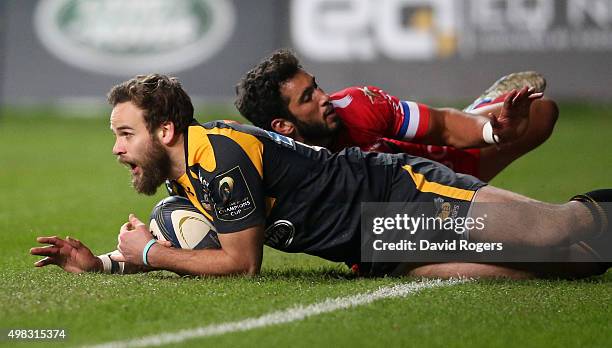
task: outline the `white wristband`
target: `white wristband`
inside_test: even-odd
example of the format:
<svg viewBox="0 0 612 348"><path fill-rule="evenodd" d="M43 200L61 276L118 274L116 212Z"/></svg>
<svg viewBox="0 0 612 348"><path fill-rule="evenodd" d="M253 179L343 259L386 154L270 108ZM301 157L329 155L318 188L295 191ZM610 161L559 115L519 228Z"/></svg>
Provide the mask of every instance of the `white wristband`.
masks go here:
<svg viewBox="0 0 612 348"><path fill-rule="evenodd" d="M483 126L482 133L484 142L488 144L499 144L499 137L493 133L492 125L490 121Z"/></svg>
<svg viewBox="0 0 612 348"><path fill-rule="evenodd" d="M96 256L101 260L103 267L103 273L111 274L112 264L112 262L109 256L105 254L105 255Z"/></svg>
<svg viewBox="0 0 612 348"><path fill-rule="evenodd" d="M114 251L109 253L97 256L102 262L103 268L103 273L112 274L124 274L125 262L114 261L109 257L118 251Z"/></svg>

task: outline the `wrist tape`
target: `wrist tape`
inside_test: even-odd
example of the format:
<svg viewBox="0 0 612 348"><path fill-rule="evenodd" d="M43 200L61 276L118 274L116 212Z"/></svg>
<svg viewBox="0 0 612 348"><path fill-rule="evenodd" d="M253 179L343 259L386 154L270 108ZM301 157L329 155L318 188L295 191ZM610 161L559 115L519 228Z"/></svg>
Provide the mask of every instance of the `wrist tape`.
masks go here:
<svg viewBox="0 0 612 348"><path fill-rule="evenodd" d="M484 125L482 130L483 134L483 140L488 144L499 144L499 138L497 135L493 134L493 130L491 122L489 121Z"/></svg>
<svg viewBox="0 0 612 348"><path fill-rule="evenodd" d="M103 273L110 274L124 274L125 262L121 262L112 260L110 256L117 252L115 251L101 255L97 256L102 262L103 266Z"/></svg>

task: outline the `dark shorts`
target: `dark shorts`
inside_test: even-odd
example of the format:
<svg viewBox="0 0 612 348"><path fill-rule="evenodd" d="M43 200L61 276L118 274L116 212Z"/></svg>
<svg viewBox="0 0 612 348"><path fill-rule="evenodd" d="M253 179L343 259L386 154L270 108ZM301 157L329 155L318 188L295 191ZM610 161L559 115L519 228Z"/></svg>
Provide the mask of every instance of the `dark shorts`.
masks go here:
<svg viewBox="0 0 612 348"><path fill-rule="evenodd" d="M433 202L435 198L441 198L450 201L472 201L474 195L477 190L487 185L486 183L471 175L457 173L448 167L438 162L424 158L405 155L400 157L388 201L393 202Z"/></svg>
<svg viewBox="0 0 612 348"><path fill-rule="evenodd" d="M370 209L362 207L362 223L372 220L372 216L395 216L396 213L405 212L412 216L419 216L447 218L466 218L477 190L487 185L487 184L470 175L456 173L449 168L439 163L423 158L408 156L402 156L389 193L389 205L385 208L386 203L378 203ZM387 275L396 276L403 275L409 267L404 262L371 262L359 262L352 270L358 269L358 274L364 276L383 276ZM408 237L416 239L424 239L435 242L452 238L457 239L468 239L468 234L447 233L449 231L442 230L436 233L429 231L419 231ZM374 260L378 258L375 253L364 257L362 248L361 260ZM372 235L365 232L362 235L362 246L373 241L363 237ZM371 226L363 225L364 231L370 231Z"/></svg>

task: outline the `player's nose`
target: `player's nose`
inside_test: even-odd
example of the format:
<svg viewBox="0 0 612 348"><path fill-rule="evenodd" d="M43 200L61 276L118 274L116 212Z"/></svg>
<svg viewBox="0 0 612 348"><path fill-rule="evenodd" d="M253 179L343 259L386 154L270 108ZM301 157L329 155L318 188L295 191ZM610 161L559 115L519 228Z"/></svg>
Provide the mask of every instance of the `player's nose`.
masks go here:
<svg viewBox="0 0 612 348"><path fill-rule="evenodd" d="M316 91L318 92L319 101L322 106L327 106L330 102L330 96L320 90Z"/></svg>
<svg viewBox="0 0 612 348"><path fill-rule="evenodd" d="M118 155L123 154L126 152L123 144L121 144L120 139L117 139L114 144L112 150L113 155Z"/></svg>

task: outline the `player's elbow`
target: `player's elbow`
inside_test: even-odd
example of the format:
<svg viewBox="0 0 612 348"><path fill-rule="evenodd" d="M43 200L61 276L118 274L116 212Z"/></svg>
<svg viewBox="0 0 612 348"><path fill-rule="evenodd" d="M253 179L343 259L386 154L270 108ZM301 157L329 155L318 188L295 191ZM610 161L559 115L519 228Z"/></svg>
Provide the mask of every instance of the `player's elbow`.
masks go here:
<svg viewBox="0 0 612 348"><path fill-rule="evenodd" d="M546 141L552 134L559 116L559 109L556 102L550 99L543 98L533 102L531 106L529 118L529 126L527 133L525 134L526 138L525 144L527 144L529 151L537 147Z"/></svg>
<svg viewBox="0 0 612 348"><path fill-rule="evenodd" d="M234 273L246 276L255 276L259 274L260 273L261 263L252 262L249 262L242 264L238 267Z"/></svg>
<svg viewBox="0 0 612 348"><path fill-rule="evenodd" d="M246 269L246 271L244 274L247 276L255 276L259 274L260 272L260 266L258 265L252 265Z"/></svg>
<svg viewBox="0 0 612 348"><path fill-rule="evenodd" d="M552 133L559 116L559 109L557 104L553 99L543 98L538 100L533 103L531 113L534 113L534 115L530 120L538 126L538 130L541 135L540 139L542 142L549 138Z"/></svg>
<svg viewBox="0 0 612 348"><path fill-rule="evenodd" d="M259 274L261 267L261 259L253 258L245 258L236 263L235 274L241 274L247 276L254 276Z"/></svg>

